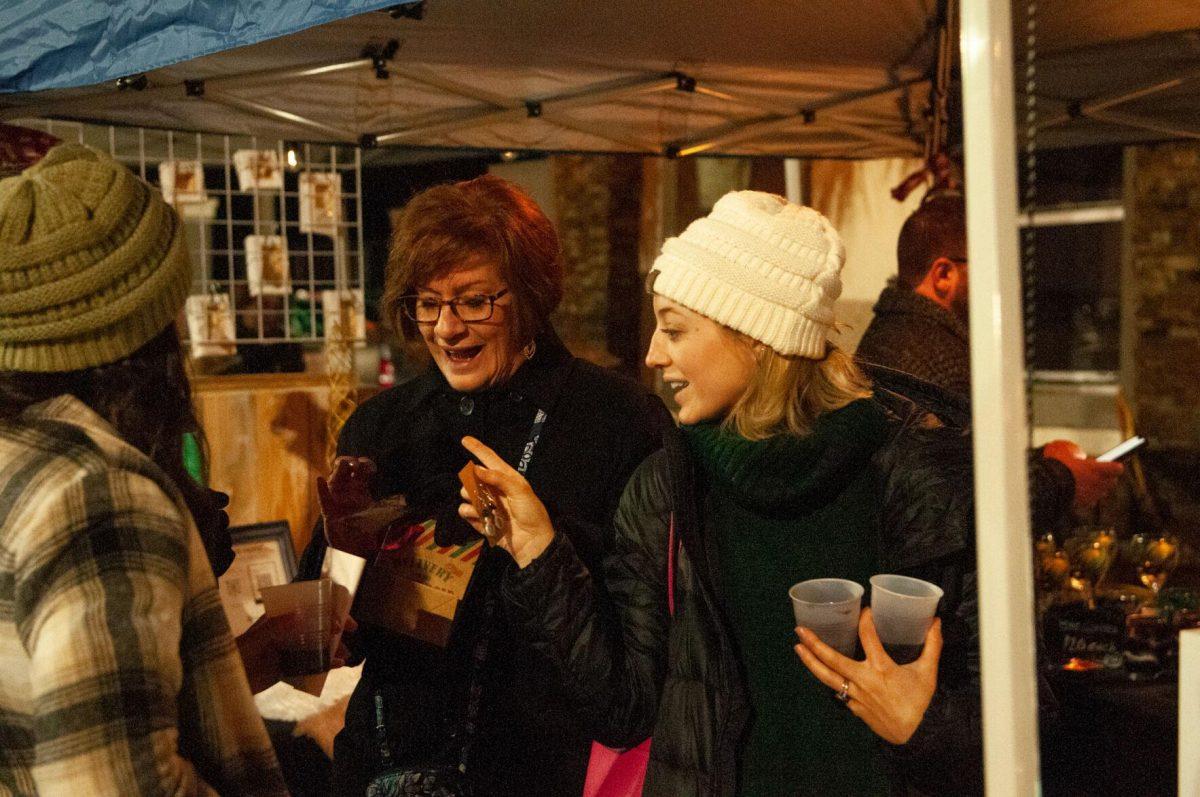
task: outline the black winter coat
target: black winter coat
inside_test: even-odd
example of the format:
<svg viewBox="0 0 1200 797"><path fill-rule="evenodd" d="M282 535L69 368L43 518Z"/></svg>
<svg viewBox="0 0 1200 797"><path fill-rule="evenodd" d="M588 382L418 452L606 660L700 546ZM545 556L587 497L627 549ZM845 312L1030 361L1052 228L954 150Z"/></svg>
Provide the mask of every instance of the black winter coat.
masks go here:
<svg viewBox="0 0 1200 797"><path fill-rule="evenodd" d="M574 697L593 720L590 730L606 745L629 748L652 735L651 756L644 795L722 797L736 793L738 779L737 754L749 713L744 681L722 604L715 547L702 517L704 486L697 483L686 445L676 433L665 438L666 446L640 466L623 495L616 517L616 543L603 571L608 593L594 587L591 568L580 559L570 538L560 535L527 569L507 571L502 588L511 616L560 671ZM895 434L874 458L879 488L879 560L884 572L907 573L939 583L946 592L939 609L945 638L938 692L910 743L889 749L896 781L932 794L972 794L982 789L977 616L974 589L974 522L970 440L960 427L924 428L925 412L910 398L882 389L877 396L895 417ZM672 514L677 538L683 543L676 562L676 615L670 618L667 606L667 551ZM942 409L951 418L956 410L952 404ZM922 398L936 401L937 390Z"/></svg>
<svg viewBox="0 0 1200 797"><path fill-rule="evenodd" d="M501 387L467 395L453 392L435 368L366 402L348 420L339 438L338 454L370 457L379 466L371 487L377 498L399 493L438 519L438 539L447 545L475 534L458 516L459 486L456 473L470 458L459 442L464 435L474 435L515 466L528 440L537 407L549 414L533 453L526 477L544 499L557 528L563 528L583 560L596 568L612 547L612 517L622 490L637 464L661 445L661 431L672 423L662 403L639 385L571 356L552 332L539 337L535 356ZM344 729L335 742L334 793L341 795L361 794L380 767L374 717L374 693L384 694L390 744L398 765L456 764L457 744L449 735L459 730L465 708L471 656L482 628L482 607L487 593L497 588L497 576L512 563L507 553L490 549L477 566L446 651L376 629L362 628L354 651L366 656L362 680L351 699ZM525 642L500 612L491 623L492 640L484 672L480 727L474 737L468 772L480 795L559 795L577 797L581 792L591 740L543 658ZM326 547L319 529L302 562L302 577L316 577Z"/></svg>
<svg viewBox="0 0 1200 797"><path fill-rule="evenodd" d="M874 316L858 345L855 356L859 363L878 384L894 387L906 395L933 401L937 408L953 407L954 415L962 413L960 426L970 425L970 360L969 331L965 322L927 298L892 281L882 291L874 308ZM1029 451L1028 461L1034 517L1041 522L1035 524L1035 530L1047 531L1056 528L1069 513L1074 494L1074 479L1063 463L1043 457L1040 448Z"/></svg>
<svg viewBox="0 0 1200 797"><path fill-rule="evenodd" d="M862 362L883 366L908 373L949 392L970 396L970 354L968 329L966 323L927 298L893 281L882 291L874 308L874 316L858 345L855 356Z"/></svg>

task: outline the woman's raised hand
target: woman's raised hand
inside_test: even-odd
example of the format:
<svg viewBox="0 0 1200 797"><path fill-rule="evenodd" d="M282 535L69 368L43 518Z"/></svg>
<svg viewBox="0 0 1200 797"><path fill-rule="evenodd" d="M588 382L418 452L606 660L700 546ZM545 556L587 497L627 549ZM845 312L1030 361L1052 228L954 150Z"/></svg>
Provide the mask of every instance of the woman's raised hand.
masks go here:
<svg viewBox="0 0 1200 797"><path fill-rule="evenodd" d="M369 489L370 479L377 469L369 458L342 456L335 460L333 470L328 479L318 476L317 481L318 500L323 517L326 537L331 547L368 558L378 547L380 541L376 538L380 529L365 529L351 520L352 516L370 507L374 501Z"/></svg>
<svg viewBox="0 0 1200 797"><path fill-rule="evenodd" d="M459 507L459 514L491 543L509 552L522 569L543 552L553 539L555 533L546 509L525 478L488 447L474 437L464 437L462 445L483 464L476 468L476 479L494 501L495 509L489 524L470 503L465 487L461 494L465 502Z"/></svg>
<svg viewBox="0 0 1200 797"><path fill-rule="evenodd" d="M886 652L878 636L869 609L863 610L859 623L859 635L867 660L859 662L842 655L824 643L808 628L796 628L801 643L795 646L796 653L808 669L824 684L834 690L847 707L880 737L893 744L904 744L909 740L919 725L936 689L938 667L942 646L940 620L935 618L925 638L922 655L911 663L898 666Z"/></svg>

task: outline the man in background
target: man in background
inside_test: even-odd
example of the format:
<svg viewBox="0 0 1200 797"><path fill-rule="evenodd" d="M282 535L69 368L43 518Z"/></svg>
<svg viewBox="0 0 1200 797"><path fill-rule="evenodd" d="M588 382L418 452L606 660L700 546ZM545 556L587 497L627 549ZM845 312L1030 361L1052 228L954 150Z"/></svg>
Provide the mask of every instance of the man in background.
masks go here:
<svg viewBox="0 0 1200 797"><path fill-rule="evenodd" d="M970 396L970 355L968 325L968 272L965 203L960 194L933 194L904 222L897 244L898 274L883 290L874 308L875 316L861 340L856 355L865 366L881 366L910 375L968 401ZM1056 492L1073 496L1072 507L1077 513L1087 512L1113 489L1123 469L1119 463L1107 463L1088 458L1075 442L1057 440L1047 444L1031 463L1047 472L1037 482L1057 485Z"/></svg>

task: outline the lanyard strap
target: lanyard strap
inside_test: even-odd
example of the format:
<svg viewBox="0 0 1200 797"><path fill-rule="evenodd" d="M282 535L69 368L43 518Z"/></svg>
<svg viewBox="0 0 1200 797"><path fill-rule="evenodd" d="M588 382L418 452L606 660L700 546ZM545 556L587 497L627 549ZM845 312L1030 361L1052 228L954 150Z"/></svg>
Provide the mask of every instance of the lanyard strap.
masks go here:
<svg viewBox="0 0 1200 797"><path fill-rule="evenodd" d="M457 770L465 773L479 722L479 715L483 690L482 675L488 656L497 601L494 590L489 589L484 602L483 630L473 650L468 702L461 731L461 746ZM538 408L516 470L524 476L527 471L549 414L543 410Z"/></svg>
<svg viewBox="0 0 1200 797"><path fill-rule="evenodd" d="M517 471L523 475L526 473L533 456L534 450L540 438L544 426L548 416L545 411L538 409L535 416L527 441L524 445L520 459L517 466Z"/></svg>

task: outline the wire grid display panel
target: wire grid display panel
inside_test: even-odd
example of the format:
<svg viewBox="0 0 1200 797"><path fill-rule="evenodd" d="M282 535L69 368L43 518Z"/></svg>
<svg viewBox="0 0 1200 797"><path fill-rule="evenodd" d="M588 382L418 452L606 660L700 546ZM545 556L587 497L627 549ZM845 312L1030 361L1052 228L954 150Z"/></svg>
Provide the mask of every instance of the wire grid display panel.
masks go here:
<svg viewBox="0 0 1200 797"><path fill-rule="evenodd" d="M203 191L191 190L204 199L174 202L185 221L193 263L193 296L225 297L233 323L233 343L323 342L326 338L327 315L352 307L348 338L362 341L364 268L362 228L361 151L358 147L288 142L254 137L97 125L51 120L23 122L66 141L78 141L111 154L152 185L163 188L160 166L165 163L199 163L203 173ZM322 233L301 228L301 181L308 174L338 174L339 191L327 193L336 207L332 219L321 220ZM281 178L276 187L243 186L235 161L237 151L273 152ZM264 258L255 243L270 235L272 246L282 243L283 277L265 287L260 264L257 279L251 266Z"/></svg>

